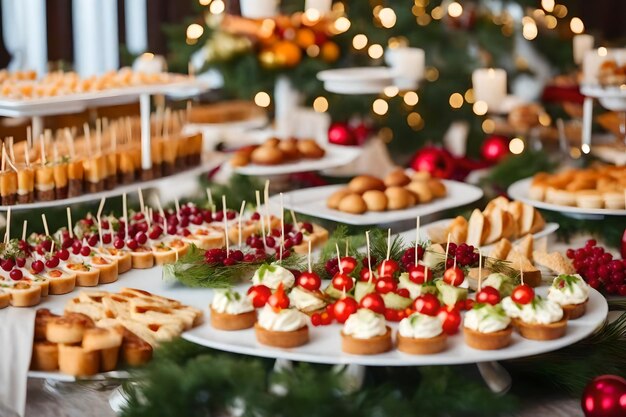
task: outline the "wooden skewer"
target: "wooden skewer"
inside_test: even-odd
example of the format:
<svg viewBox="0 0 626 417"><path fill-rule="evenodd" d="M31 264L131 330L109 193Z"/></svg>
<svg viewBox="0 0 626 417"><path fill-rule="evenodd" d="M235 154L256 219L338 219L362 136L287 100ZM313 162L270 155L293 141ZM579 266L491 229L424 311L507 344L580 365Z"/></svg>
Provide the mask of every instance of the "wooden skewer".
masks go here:
<svg viewBox="0 0 626 417"><path fill-rule="evenodd" d="M100 218L104 207L106 198L104 197L102 197L100 202L96 217L98 219Z"/></svg>
<svg viewBox="0 0 626 417"><path fill-rule="evenodd" d="M0 171L3 172L4 172L6 168L6 158L5 145L3 141L2 144L1 154Z"/></svg>
<svg viewBox="0 0 626 417"><path fill-rule="evenodd" d="M8 140L9 140L9 156L10 154L9 162L11 163L15 163L16 161L14 149L14 139L11 135Z"/></svg>
<svg viewBox="0 0 626 417"><path fill-rule="evenodd" d="M261 226L261 230L264 248L265 252L267 252L267 248L265 234L265 223L263 215L261 213L261 206L260 191L256 189L255 194L256 198L257 212L258 212L260 216Z"/></svg>
<svg viewBox="0 0 626 417"><path fill-rule="evenodd" d="M292 218L293 223L297 230L299 230L298 226L298 222L296 216L296 215L293 209L290 209L290 213Z"/></svg>
<svg viewBox="0 0 626 417"><path fill-rule="evenodd" d="M266 224L268 228L268 235L271 231L270 221L269 204L269 191L270 181L266 180L264 188L264 202L265 206L264 209L266 217Z"/></svg>
<svg viewBox="0 0 626 417"><path fill-rule="evenodd" d="M10 237L11 217L11 207L9 207L7 211L7 222L5 236L5 242L8 243L10 242Z"/></svg>
<svg viewBox="0 0 626 417"><path fill-rule="evenodd" d="M73 230L71 213L71 209L68 205L66 208L67 219L68 225L68 230L70 238L73 239Z"/></svg>
<svg viewBox="0 0 626 417"><path fill-rule="evenodd" d="M23 223L22 234L22 241L26 241L27 227L28 221L26 220L25 219Z"/></svg>
<svg viewBox="0 0 626 417"><path fill-rule="evenodd" d="M349 239L346 239L345 244L345 256L348 257L349 255Z"/></svg>
<svg viewBox="0 0 626 417"><path fill-rule="evenodd" d="M214 211L214 206L215 208L213 201L212 192L209 186L206 190L208 202L209 208L212 211Z"/></svg>
<svg viewBox="0 0 626 417"><path fill-rule="evenodd" d="M523 286L524 284L523 266L522 264L522 257L518 254L519 261L520 273L520 281ZM517 254L517 251L516 252Z"/></svg>
<svg viewBox="0 0 626 417"><path fill-rule="evenodd" d="M33 147L33 143L32 130L31 126L27 126L27 131L26 148L30 148L29 149Z"/></svg>
<svg viewBox="0 0 626 417"><path fill-rule="evenodd" d="M420 231L419 233L420 227L420 216L417 216L416 223L416 233L415 250L415 254L414 266L417 267L418 263L418 249L420 238Z"/></svg>
<svg viewBox="0 0 626 417"><path fill-rule="evenodd" d="M100 154L102 149L102 122L100 118L99 117L96 121L96 141L97 153Z"/></svg>
<svg viewBox="0 0 626 417"><path fill-rule="evenodd" d="M144 205L144 201L142 191L140 187L138 189L138 194L140 206L140 210L143 214L145 208Z"/></svg>
<svg viewBox="0 0 626 417"><path fill-rule="evenodd" d="M30 165L29 153L28 148L26 145L24 148L24 156L26 167L29 167Z"/></svg>
<svg viewBox="0 0 626 417"><path fill-rule="evenodd" d="M156 202L159 213L163 218L165 218L165 214L161 204L160 199L158 195L155 195Z"/></svg>
<svg viewBox="0 0 626 417"><path fill-rule="evenodd" d="M46 217L44 213L42 213L41 216L44 227L44 228L46 235L47 236L49 237L50 235L47 222Z"/></svg>
<svg viewBox="0 0 626 417"><path fill-rule="evenodd" d="M91 144L91 140L89 124L86 121L83 125L83 128L86 142L87 146L87 149L91 150L92 148Z"/></svg>
<svg viewBox="0 0 626 417"><path fill-rule="evenodd" d="M175 202L176 214L178 221L180 222L181 217L180 216L180 206L178 198L175 198ZM224 213L224 217L226 215L225 211Z"/></svg>
<svg viewBox="0 0 626 417"><path fill-rule="evenodd" d="M227 257L229 253L229 247L228 226L227 211L226 200L226 196L222 194L223 214L223 218L225 234L225 239L226 251Z"/></svg>
<svg viewBox="0 0 626 417"><path fill-rule="evenodd" d="M308 243L308 272L311 273L312 271L311 253L312 251L312 242L309 238Z"/></svg>
<svg viewBox="0 0 626 417"><path fill-rule="evenodd" d="M284 212L283 197L283 193L280 193L280 218L281 236L281 240L279 249L280 253L280 260L282 263L283 255L283 249L285 240L284 239Z"/></svg>
<svg viewBox="0 0 626 417"><path fill-rule="evenodd" d="M151 229L152 213L152 211L150 207L146 207L144 215L146 219L146 224L147 222L148 229Z"/></svg>
<svg viewBox="0 0 626 417"><path fill-rule="evenodd" d="M343 268L341 264L341 260L340 253L338 245L338 243L336 243L336 244L337 262L340 274L343 274Z"/></svg>
<svg viewBox="0 0 626 417"><path fill-rule="evenodd" d="M123 206L123 215L125 226L125 234L126 238L128 236L129 226L128 220L127 205L127 197L126 193L123 193L123 200L122 198Z"/></svg>
<svg viewBox="0 0 626 417"><path fill-rule="evenodd" d="M367 256L369 275L368 282L372 281L373 274L371 262L370 247L370 230L366 231L366 238L367 252Z"/></svg>
<svg viewBox="0 0 626 417"><path fill-rule="evenodd" d="M479 258L479 262L478 281L478 292L480 292L482 288L482 254L480 248L478 250Z"/></svg>
<svg viewBox="0 0 626 417"><path fill-rule="evenodd" d="M103 238L102 229L101 218L99 217L97 218L98 226L99 242L99 246L101 250L103 247Z"/></svg>
<svg viewBox="0 0 626 417"><path fill-rule="evenodd" d="M242 220L246 204L246 203L245 199L242 203L239 214L238 235L238 247L242 249Z"/></svg>
<svg viewBox="0 0 626 417"><path fill-rule="evenodd" d="M451 236L450 233L448 233L447 240L445 256L445 260L444 269L446 269L446 266L448 257L450 241Z"/></svg>

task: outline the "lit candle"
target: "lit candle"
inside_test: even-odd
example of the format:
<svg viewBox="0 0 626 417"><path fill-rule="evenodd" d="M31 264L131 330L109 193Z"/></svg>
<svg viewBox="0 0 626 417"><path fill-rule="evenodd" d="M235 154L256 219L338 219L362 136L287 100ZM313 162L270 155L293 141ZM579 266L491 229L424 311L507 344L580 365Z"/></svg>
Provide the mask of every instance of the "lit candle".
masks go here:
<svg viewBox="0 0 626 417"><path fill-rule="evenodd" d="M472 81L474 93L476 101L484 101L488 106L489 110L497 110L501 105L507 95L507 75L505 69L495 69L491 68L487 69L476 69L472 75Z"/></svg>
<svg viewBox="0 0 626 417"><path fill-rule="evenodd" d="M279 0L240 0L240 4L241 12L242 16L247 18L254 19L259 19L275 17L279 12L278 10Z"/></svg>
<svg viewBox="0 0 626 417"><path fill-rule="evenodd" d="M318 11L321 16L331 11L332 0L305 0L305 6L304 10L306 11L310 9L314 9Z"/></svg>
<svg viewBox="0 0 626 417"><path fill-rule="evenodd" d="M393 69L395 80L397 86L404 89L410 89L415 87L416 83L422 79L424 75L425 57L424 49L409 47L399 47L386 50L385 55L385 62Z"/></svg>
<svg viewBox="0 0 626 417"><path fill-rule="evenodd" d="M587 52L593 49L594 45L594 36L587 34L581 34L573 36L573 54L574 62L579 66L583 61L584 57Z"/></svg>

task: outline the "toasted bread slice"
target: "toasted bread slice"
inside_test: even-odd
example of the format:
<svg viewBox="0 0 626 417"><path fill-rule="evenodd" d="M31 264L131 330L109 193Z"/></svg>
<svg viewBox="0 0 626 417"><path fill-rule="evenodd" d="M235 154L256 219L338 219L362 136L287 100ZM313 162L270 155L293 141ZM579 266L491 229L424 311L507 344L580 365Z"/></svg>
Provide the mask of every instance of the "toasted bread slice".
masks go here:
<svg viewBox="0 0 626 417"><path fill-rule="evenodd" d="M468 230L466 243L475 247L479 247L483 239L483 232L485 228L486 219L481 211L476 208L472 213L469 220L468 225Z"/></svg>
<svg viewBox="0 0 626 417"><path fill-rule="evenodd" d="M504 238L511 239L517 237L519 233L518 225L511 213L507 211L503 211L503 224L502 237Z"/></svg>
<svg viewBox="0 0 626 417"><path fill-rule="evenodd" d="M489 229L487 235L482 243L486 244L490 244L495 242L499 240L503 237L504 219L503 211L500 207L495 206L487 214L483 214L488 218L489 224Z"/></svg>
<svg viewBox="0 0 626 417"><path fill-rule="evenodd" d="M522 255L531 261L533 260L533 252L534 238L532 234L528 234L516 244L516 250Z"/></svg>
<svg viewBox="0 0 626 417"><path fill-rule="evenodd" d="M503 196L499 196L488 203L484 211L485 215L489 214L494 208L499 208L505 212L508 208L510 202L507 198Z"/></svg>
<svg viewBox="0 0 626 417"><path fill-rule="evenodd" d="M533 234L538 232L542 230L545 226L545 220L538 210L534 209L533 223L532 224L530 228L529 233Z"/></svg>
<svg viewBox="0 0 626 417"><path fill-rule="evenodd" d="M522 215L520 225L520 236L523 236L531 232L534 222L536 209L530 205L524 204L522 206Z"/></svg>
<svg viewBox="0 0 626 417"><path fill-rule="evenodd" d="M451 221L447 229L443 240L441 241L446 241L448 233L450 234L451 238L451 242L458 244L465 243L467 239L468 231L468 222L463 216L458 216Z"/></svg>
<svg viewBox="0 0 626 417"><path fill-rule="evenodd" d="M497 242L494 246L489 255L489 257L497 259L503 260L507 259L507 257L512 248L511 242L508 239L504 238Z"/></svg>
<svg viewBox="0 0 626 417"><path fill-rule="evenodd" d="M511 267L523 273L523 279L524 283L532 287L536 287L540 285L542 278L541 271L534 266L530 261L530 260L521 254L514 250L511 250L508 255L506 260L511 262Z"/></svg>
<svg viewBox="0 0 626 417"><path fill-rule="evenodd" d="M577 273L575 269L572 265L562 254L558 252L554 252L550 253L539 251L533 251L533 257L536 263L537 264L550 270L558 274L572 274Z"/></svg>

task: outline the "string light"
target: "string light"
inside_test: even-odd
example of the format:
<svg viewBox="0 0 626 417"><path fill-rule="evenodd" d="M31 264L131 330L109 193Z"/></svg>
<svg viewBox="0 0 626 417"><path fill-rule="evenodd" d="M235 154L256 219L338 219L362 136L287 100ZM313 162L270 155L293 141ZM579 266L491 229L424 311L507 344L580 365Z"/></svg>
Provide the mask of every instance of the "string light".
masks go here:
<svg viewBox="0 0 626 417"><path fill-rule="evenodd" d="M585 154L589 154L590 152L590 146L587 144L583 144L581 147L582 152Z"/></svg>
<svg viewBox="0 0 626 417"><path fill-rule="evenodd" d="M388 97L395 97L399 92L399 88L396 86L388 86L384 88L383 93Z"/></svg>
<svg viewBox="0 0 626 417"><path fill-rule="evenodd" d="M552 120L549 114L542 112L539 116L539 122L542 126L547 127L551 125Z"/></svg>
<svg viewBox="0 0 626 417"><path fill-rule="evenodd" d="M479 100L474 103L473 108L473 112L477 115L481 116L486 114L488 110L488 106L486 102L484 101Z"/></svg>
<svg viewBox="0 0 626 417"><path fill-rule="evenodd" d="M472 104L476 101L475 100L474 90L471 88L467 90L464 95L465 101L470 104Z"/></svg>
<svg viewBox="0 0 626 417"><path fill-rule="evenodd" d="M340 17L334 22L334 26L337 32L340 33L346 32L350 28L351 24L350 20L345 17Z"/></svg>
<svg viewBox="0 0 626 417"><path fill-rule="evenodd" d="M492 134L495 130L495 122L491 119L485 119L482 124L482 130L487 134Z"/></svg>
<svg viewBox="0 0 626 417"><path fill-rule="evenodd" d="M393 139L393 131L388 127L384 127L379 130L379 137L386 143L390 143Z"/></svg>
<svg viewBox="0 0 626 417"><path fill-rule="evenodd" d="M406 105L410 106L414 106L418 103L419 99L417 93L413 91L408 91L410 92L405 93L403 99Z"/></svg>
<svg viewBox="0 0 626 417"><path fill-rule="evenodd" d="M522 33L524 38L528 40L532 40L536 38L538 34L538 29L536 25L536 24L532 18L527 18L530 19L530 20L523 24Z"/></svg>
<svg viewBox="0 0 626 417"><path fill-rule="evenodd" d="M355 49L360 50L366 47L368 42L368 39L366 35L362 34L358 34L354 36L352 44Z"/></svg>
<svg viewBox="0 0 626 417"><path fill-rule="evenodd" d="M432 82L436 81L439 77L439 71L434 67L427 67L425 71L425 76L426 80Z"/></svg>
<svg viewBox="0 0 626 417"><path fill-rule="evenodd" d="M463 96L459 93L454 93L450 96L449 101L449 103L452 108L457 109L461 108L463 104L464 100Z"/></svg>
<svg viewBox="0 0 626 417"><path fill-rule="evenodd" d="M445 13L443 8L441 6L437 6L431 11L431 15L433 19L438 20L442 19Z"/></svg>
<svg viewBox="0 0 626 417"><path fill-rule="evenodd" d="M584 29L584 25L583 21L579 18L575 17L571 19L570 24L570 28L574 34L579 34L583 33Z"/></svg>
<svg viewBox="0 0 626 417"><path fill-rule="evenodd" d="M463 12L463 8L461 4L455 1L455 2L450 3L448 6L448 14L452 17L456 18L461 16Z"/></svg>
<svg viewBox="0 0 626 417"><path fill-rule="evenodd" d="M551 13L554 9L555 5L555 1L553 0L542 0L541 2L543 9L547 12Z"/></svg>
<svg viewBox="0 0 626 417"><path fill-rule="evenodd" d="M564 18L568 13L568 8L564 5L558 4L557 6L556 4L553 11L555 16L559 18Z"/></svg>
<svg viewBox="0 0 626 417"><path fill-rule="evenodd" d="M419 26L425 26L427 25L431 22L431 18L430 15L426 14L419 16L416 20Z"/></svg>
<svg viewBox="0 0 626 417"><path fill-rule="evenodd" d="M547 28L550 29L555 29L557 25L557 20L554 16L550 15L547 15L545 18L545 23Z"/></svg>
<svg viewBox="0 0 626 417"><path fill-rule="evenodd" d="M374 112L375 113L379 115L384 115L387 113L388 109L388 104L385 100L381 99L376 99L373 103L372 108Z"/></svg>
<svg viewBox="0 0 626 417"><path fill-rule="evenodd" d="M580 149L576 148L572 148L570 151L570 156L574 159L578 159L582 156L581 151Z"/></svg>
<svg viewBox="0 0 626 417"><path fill-rule="evenodd" d="M327 111L329 106L328 101L325 97L319 96L314 100L313 105L314 110L319 113L322 113Z"/></svg>
<svg viewBox="0 0 626 417"><path fill-rule="evenodd" d="M607 56L608 52L607 48L605 47L599 47L597 53L598 51L598 55L602 57Z"/></svg>
<svg viewBox="0 0 626 417"><path fill-rule="evenodd" d="M320 51L320 47L317 45L314 44L307 47L306 50L307 55L313 58L317 57L319 55Z"/></svg>
<svg viewBox="0 0 626 417"><path fill-rule="evenodd" d="M523 140L519 138L513 138L509 143L509 148L510 152L517 155L522 153L524 150L525 145Z"/></svg>
<svg viewBox="0 0 626 417"><path fill-rule="evenodd" d="M378 44L372 44L368 49L368 55L373 59L377 59L381 58L384 52L384 50L382 46Z"/></svg>
<svg viewBox="0 0 626 417"><path fill-rule="evenodd" d="M259 92L255 95L254 100L255 104L260 107L269 107L270 103L271 103L271 99L268 93L264 92L260 91L262 92Z"/></svg>
<svg viewBox="0 0 626 417"><path fill-rule="evenodd" d="M378 17L382 26L386 28L390 28L394 26L396 22L397 18L395 13L394 10L388 7L386 7L381 9L378 15Z"/></svg>
<svg viewBox="0 0 626 417"><path fill-rule="evenodd" d="M223 1L221 0L213 0L210 5L209 9L210 13L215 14L220 14L224 12L225 10L225 5Z"/></svg>
<svg viewBox="0 0 626 417"><path fill-rule="evenodd" d="M210 0L199 0L199 4L203 6L207 6L212 1Z"/></svg>
<svg viewBox="0 0 626 417"><path fill-rule="evenodd" d="M201 37L204 31L204 29L201 25L195 23L191 24L187 27L186 34L187 38L192 40L196 40Z"/></svg>
<svg viewBox="0 0 626 417"><path fill-rule="evenodd" d="M308 22L313 23L317 22L321 17L320 11L314 8L310 8L305 11L305 15L304 16Z"/></svg>
<svg viewBox="0 0 626 417"><path fill-rule="evenodd" d="M407 124L414 130L421 130L424 126L424 122L422 117L419 113L415 112L411 112L407 117Z"/></svg>

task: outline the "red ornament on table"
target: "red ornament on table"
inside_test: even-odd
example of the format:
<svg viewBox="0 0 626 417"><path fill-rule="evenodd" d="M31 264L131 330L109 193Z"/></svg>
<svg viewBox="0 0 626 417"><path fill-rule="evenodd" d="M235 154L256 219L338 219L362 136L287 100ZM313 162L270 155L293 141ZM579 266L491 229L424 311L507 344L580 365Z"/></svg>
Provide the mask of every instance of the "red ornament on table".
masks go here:
<svg viewBox="0 0 626 417"><path fill-rule="evenodd" d="M595 378L588 384L583 393L581 404L583 410L586 417L622 417L626 416L626 379L615 375L603 375Z"/></svg>
<svg viewBox="0 0 626 417"><path fill-rule="evenodd" d="M451 178L455 169L455 162L450 153L442 149L434 147L425 147L417 152L413 158L410 165L415 171L423 171L428 172L433 176L439 178Z"/></svg>
<svg viewBox="0 0 626 417"><path fill-rule="evenodd" d="M328 132L328 137L329 143L345 146L353 146L357 144L356 138L347 123L343 122L335 122L330 125Z"/></svg>
<svg viewBox="0 0 626 417"><path fill-rule="evenodd" d="M494 163L499 162L503 158L509 153L508 145L510 140L504 136L494 135L486 138L483 143L481 147L481 155L484 160Z"/></svg>

